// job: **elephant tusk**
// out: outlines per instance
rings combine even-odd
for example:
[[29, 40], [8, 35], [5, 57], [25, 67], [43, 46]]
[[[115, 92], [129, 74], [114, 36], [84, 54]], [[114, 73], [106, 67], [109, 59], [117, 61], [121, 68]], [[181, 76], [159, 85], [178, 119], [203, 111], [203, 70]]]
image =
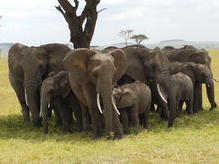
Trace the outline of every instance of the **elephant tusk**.
[[163, 101], [167, 104], [167, 101], [164, 96], [161, 92], [159, 82], [157, 85], [158, 92]]
[[103, 113], [100, 103], [100, 95], [101, 94], [97, 93], [97, 105], [99, 110], [102, 115]]
[[50, 104], [48, 104], [48, 108], [50, 108]]
[[112, 103], [114, 108], [118, 115], [120, 115], [120, 113], [115, 103], [114, 97], [112, 93]]
[[25, 100], [27, 107], [28, 105], [27, 96], [26, 92], [26, 88], [25, 91]]
[[42, 117], [42, 99], [41, 97], [40, 109], [40, 117]]
[[218, 80], [213, 77], [212, 78], [215, 82], [219, 83], [219, 80]]

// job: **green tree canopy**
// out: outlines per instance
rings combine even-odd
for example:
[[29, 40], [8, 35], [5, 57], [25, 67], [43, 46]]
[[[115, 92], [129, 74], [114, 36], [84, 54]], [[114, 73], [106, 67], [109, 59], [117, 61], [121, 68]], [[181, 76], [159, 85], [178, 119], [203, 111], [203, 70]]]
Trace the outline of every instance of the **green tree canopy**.
[[138, 44], [139, 44], [143, 41], [149, 39], [146, 35], [142, 34], [137, 34], [139, 35], [133, 35], [131, 38], [131, 40], [133, 40]]

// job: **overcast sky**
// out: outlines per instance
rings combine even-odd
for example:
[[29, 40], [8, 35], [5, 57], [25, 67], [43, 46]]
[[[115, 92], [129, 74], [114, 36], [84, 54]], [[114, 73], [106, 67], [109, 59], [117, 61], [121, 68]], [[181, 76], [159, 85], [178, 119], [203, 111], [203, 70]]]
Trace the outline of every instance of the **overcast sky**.
[[[148, 42], [158, 42], [163, 40], [176, 39], [182, 39], [192, 41], [219, 41], [219, 0], [102, 0], [98, 7], [99, 9], [104, 8], [108, 8], [100, 13], [97, 22], [95, 33], [93, 38], [92, 45], [104, 45], [122, 42], [122, 39], [118, 36], [119, 30], [133, 29], [135, 34], [145, 34], [150, 38]], [[18, 42], [30, 45], [37, 45], [54, 42], [65, 43], [69, 43], [69, 32], [67, 24], [61, 14], [56, 10], [54, 6], [57, 5], [57, 0], [0, 0], [0, 13], [3, 17], [0, 22], [1, 26], [0, 31], [0, 43], [5, 42]]]

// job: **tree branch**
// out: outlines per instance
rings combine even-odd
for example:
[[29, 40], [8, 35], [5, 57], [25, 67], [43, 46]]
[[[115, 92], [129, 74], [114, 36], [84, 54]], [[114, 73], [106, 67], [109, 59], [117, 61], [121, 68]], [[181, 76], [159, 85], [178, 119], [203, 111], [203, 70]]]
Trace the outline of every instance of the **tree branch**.
[[75, 10], [77, 10], [79, 5], [79, 1], [78, 0], [74, 0], [75, 6]]
[[59, 6], [55, 6], [55, 7], [65, 18], [65, 13], [61, 7], [60, 4]]
[[72, 6], [68, 0], [58, 0], [58, 1], [60, 5], [65, 11], [65, 13], [70, 13], [75, 16], [76, 16], [76, 8]]
[[108, 8], [105, 8], [101, 9], [98, 11], [96, 12], [99, 13], [107, 9]]

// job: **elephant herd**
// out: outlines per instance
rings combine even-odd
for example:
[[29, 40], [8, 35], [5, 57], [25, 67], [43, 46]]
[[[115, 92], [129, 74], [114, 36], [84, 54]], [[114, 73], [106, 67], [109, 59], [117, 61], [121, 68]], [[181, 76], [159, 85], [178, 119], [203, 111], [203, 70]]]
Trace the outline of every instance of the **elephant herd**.
[[[211, 59], [206, 51], [187, 46], [177, 49], [170, 47], [150, 49], [140, 45], [133, 45], [122, 48], [112, 47], [108, 47], [102, 50], [95, 50], [83, 48], [72, 50], [66, 46], [61, 44], [48, 44], [37, 47], [30, 47], [17, 43], [10, 48], [8, 56], [9, 76], [9, 80], [16, 94], [21, 106], [24, 121], [29, 122], [31, 113], [34, 126], [39, 127], [43, 125], [44, 132], [48, 134], [48, 120], [51, 116], [53, 109], [55, 117], [55, 126], [62, 126], [64, 132], [71, 132], [72, 127], [72, 123], [75, 119], [79, 130], [86, 132], [93, 130], [95, 139], [104, 135], [115, 138], [122, 138], [123, 133], [128, 134], [130, 127], [137, 127], [141, 124], [144, 128], [148, 128], [148, 113], [151, 111], [156, 111], [160, 113], [161, 118], [168, 121], [168, 127], [172, 126], [175, 118], [182, 112], [182, 108], [184, 101], [186, 104], [186, 110], [189, 115], [203, 110], [202, 103], [202, 83], [206, 84], [207, 93], [208, 99], [211, 105], [210, 111], [217, 106], [214, 99], [214, 87], [212, 71], [210, 65]], [[155, 103], [157, 107], [155, 110]]]

